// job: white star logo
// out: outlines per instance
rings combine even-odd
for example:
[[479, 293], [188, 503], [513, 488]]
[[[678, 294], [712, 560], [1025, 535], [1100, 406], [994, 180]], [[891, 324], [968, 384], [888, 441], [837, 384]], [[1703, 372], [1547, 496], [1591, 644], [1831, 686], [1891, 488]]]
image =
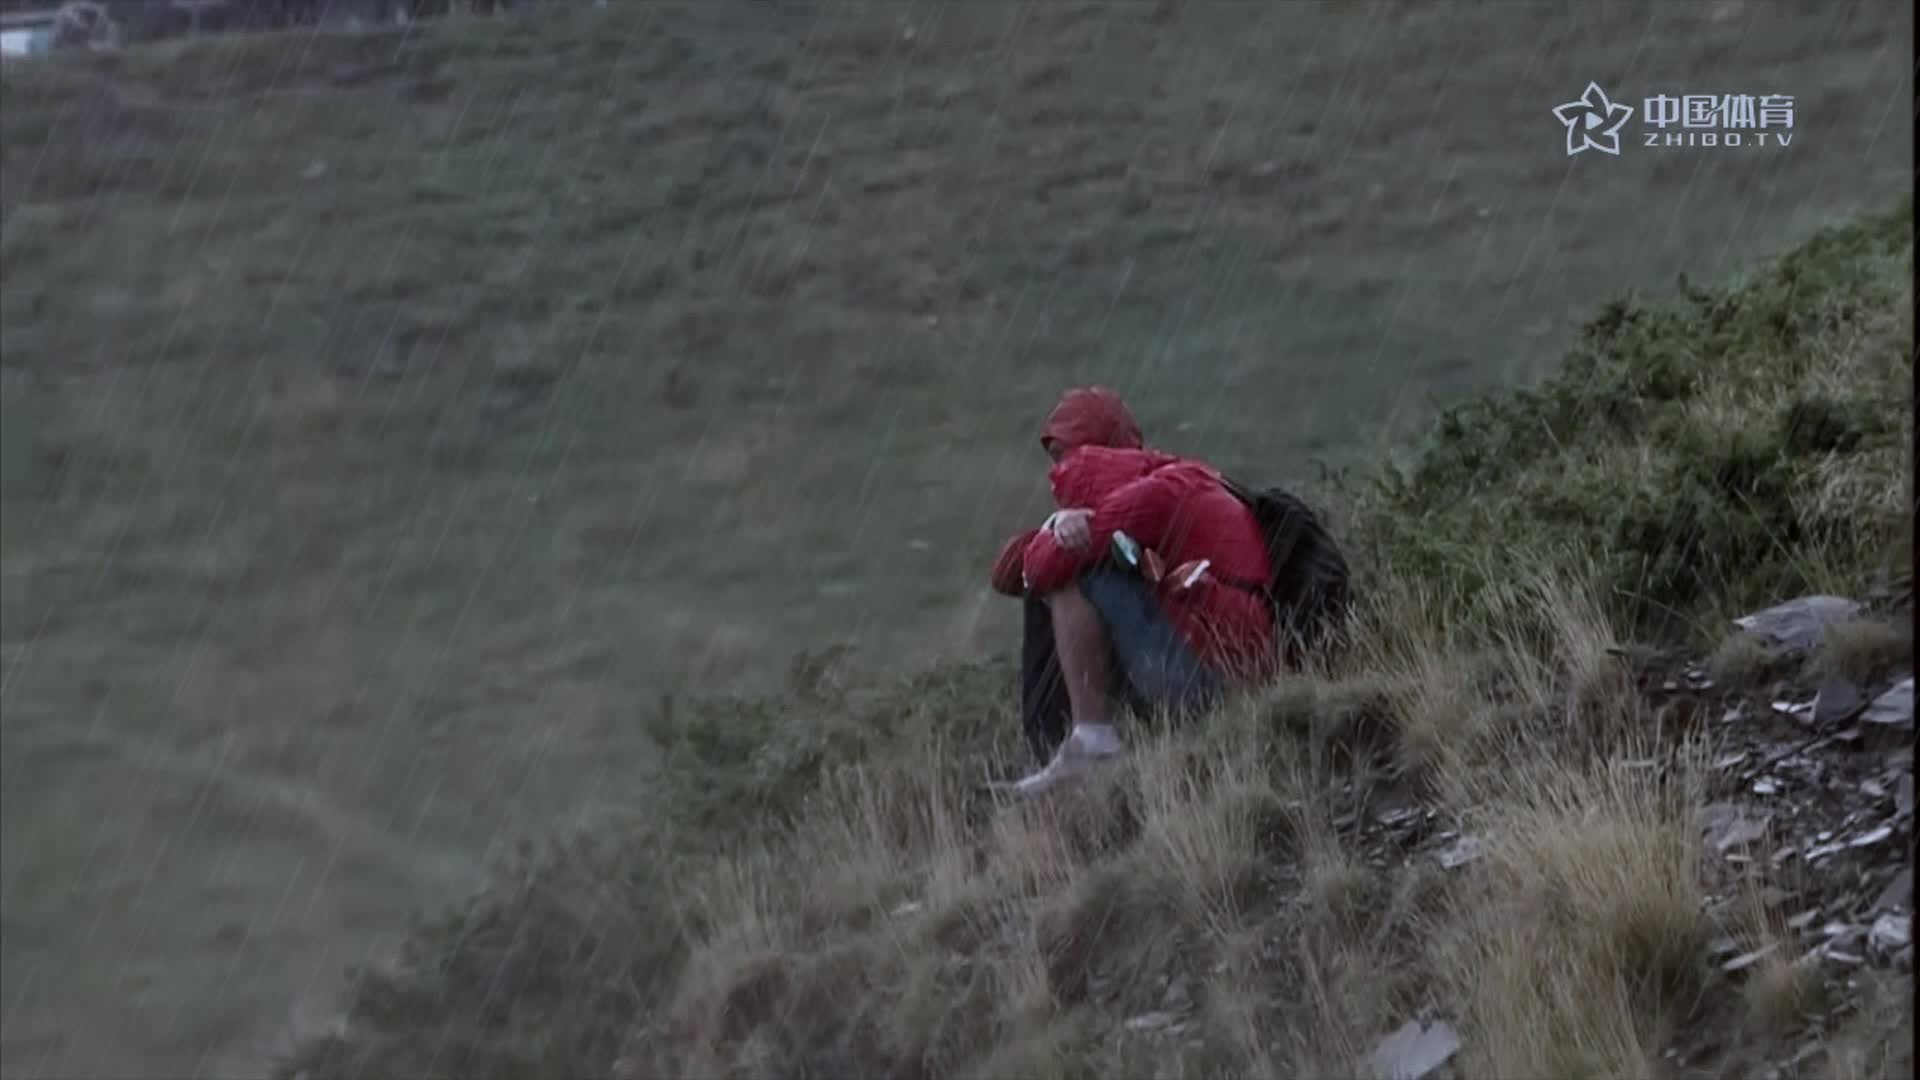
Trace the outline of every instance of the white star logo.
[[1587, 149], [1594, 149], [1617, 157], [1620, 151], [1619, 130], [1634, 113], [1631, 106], [1611, 102], [1597, 83], [1590, 82], [1582, 98], [1556, 107], [1553, 112], [1567, 129], [1567, 154], [1571, 156]]

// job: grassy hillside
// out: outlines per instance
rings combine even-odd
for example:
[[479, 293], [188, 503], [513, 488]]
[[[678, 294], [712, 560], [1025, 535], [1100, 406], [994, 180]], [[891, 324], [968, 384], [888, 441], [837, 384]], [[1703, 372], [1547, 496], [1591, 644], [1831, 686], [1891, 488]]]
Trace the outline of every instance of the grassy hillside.
[[[1272, 483], [1313, 484], [1312, 457], [1366, 466], [1430, 417], [1425, 402], [1546, 377], [1605, 298], [1632, 286], [1666, 295], [1677, 271], [1710, 283], [1886, 201], [1908, 184], [1906, 13], [1886, 4], [1375, 5], [750, 3], [662, 1], [367, 35], [236, 36], [0, 70], [0, 500], [4, 1060], [8, 1071], [258, 1073], [259, 1043], [338, 986], [341, 966], [390, 952], [409, 913], [457, 899], [498, 852], [579, 818], [653, 808], [695, 759], [732, 764], [680, 798], [687, 814], [785, 806], [779, 783], [858, 750], [875, 718], [984, 732], [1005, 718], [993, 667], [953, 667], [1006, 647], [1012, 618], [980, 582], [995, 541], [1042, 509], [1034, 424], [1062, 385], [1096, 378], [1125, 390], [1154, 439]], [[1675, 450], [1617, 507], [1570, 517], [1543, 500], [1625, 464], [1544, 453], [1494, 501], [1475, 499], [1479, 460], [1505, 451], [1474, 436], [1432, 456], [1406, 489], [1332, 504], [1376, 570], [1396, 562], [1451, 574], [1503, 551], [1475, 531], [1514, 506], [1600, 543], [1605, 605], [1686, 576], [1685, 509], [1658, 501], [1687, 455]], [[1569, 159], [1549, 110], [1597, 77], [1626, 101], [1709, 79], [1718, 90], [1795, 93], [1803, 142], [1763, 157], [1683, 152]], [[1889, 407], [1862, 408], [1841, 393], [1866, 449], [1833, 467], [1818, 447], [1756, 469], [1753, 490], [1830, 500], [1806, 542], [1886, 475]], [[1820, 389], [1790, 288], [1792, 335], [1734, 311], [1728, 324], [1784, 382], [1748, 385], [1727, 348], [1713, 369], [1767, 451], [1777, 412]], [[1840, 577], [1870, 560], [1871, 511], [1825, 541]], [[1711, 386], [1649, 410], [1693, 431], [1718, 408]], [[930, 688], [905, 698], [842, 693], [933, 664]], [[804, 676], [825, 729], [793, 715], [785, 689], [796, 652]], [[1592, 346], [1625, 357], [1624, 340], [1673, 328], [1621, 324]], [[1814, 576], [1779, 558], [1746, 592]], [[1720, 489], [1695, 476], [1684, 490], [1710, 510]], [[751, 709], [700, 698], [772, 693]]]
[[[1613, 305], [1588, 328], [1565, 373], [1534, 394], [1496, 393], [1438, 421], [1410, 471], [1369, 469], [1353, 527], [1374, 565], [1356, 656], [1340, 668], [1250, 694], [1193, 730], [1148, 739], [1110, 781], [1045, 805], [996, 806], [977, 781], [1020, 755], [1004, 668], [959, 666], [867, 699], [804, 667], [785, 696], [711, 707], [660, 732], [675, 751], [648, 813], [575, 832], [503, 869], [497, 889], [419, 931], [404, 962], [361, 982], [346, 1033], [311, 1044], [286, 1076], [903, 1076], [1352, 1075], [1373, 1043], [1411, 1016], [1443, 1015], [1461, 1031], [1460, 1076], [1739, 1077], [1787, 1063], [1804, 1078], [1896, 1077], [1910, 1071], [1910, 987], [1879, 958], [1864, 971], [1812, 950], [1784, 922], [1806, 908], [1845, 920], [1855, 882], [1886, 882], [1911, 838], [1910, 808], [1891, 846], [1809, 870], [1765, 854], [1882, 812], [1827, 787], [1763, 807], [1791, 818], [1752, 859], [1702, 834], [1701, 810], [1747, 799], [1742, 761], [1809, 745], [1801, 730], [1769, 727], [1770, 703], [1839, 672], [1873, 686], [1912, 666], [1911, 595], [1834, 629], [1812, 658], [1768, 657], [1748, 638], [1729, 638], [1705, 677], [1683, 660], [1701, 637], [1636, 634], [1639, 596], [1618, 588], [1630, 555], [1703, 582], [1671, 605], [1700, 629], [1733, 598], [1823, 589], [1868, 596], [1910, 558], [1909, 414], [1911, 207], [1823, 234], [1740, 284], [1655, 302]], [[1592, 523], [1686, 512], [1723, 540], [1636, 550]], [[1913, 770], [1896, 737], [1819, 758], [1842, 783]], [[1699, 449], [1731, 438], [1784, 495], [1678, 477], [1729, 475]], [[1816, 391], [1845, 392], [1845, 406], [1825, 415], [1853, 436], [1812, 442], [1796, 418]], [[1439, 561], [1454, 536], [1488, 536], [1487, 505], [1505, 522], [1498, 556]], [[1438, 861], [1459, 834], [1485, 846], [1461, 867]], [[1723, 972], [1730, 950], [1773, 959]], [[1725, 546], [1764, 557], [1725, 562]]]

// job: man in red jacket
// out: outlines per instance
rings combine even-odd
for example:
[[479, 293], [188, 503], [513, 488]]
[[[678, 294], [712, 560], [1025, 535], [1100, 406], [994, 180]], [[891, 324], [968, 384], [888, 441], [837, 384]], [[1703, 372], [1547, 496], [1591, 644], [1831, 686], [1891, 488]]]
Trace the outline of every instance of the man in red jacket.
[[[1145, 448], [1136, 424], [1118, 395], [1103, 387], [1068, 390], [1043, 426], [1040, 442], [1055, 463], [1048, 475], [1058, 509], [1041, 528], [1010, 538], [993, 566], [993, 586], [1003, 594], [1036, 598], [1045, 604], [1068, 701], [1072, 727], [1046, 767], [1014, 786], [1021, 792], [1042, 790], [1121, 750], [1109, 711], [1117, 679], [1150, 704], [1185, 710], [1214, 700], [1228, 682], [1267, 675], [1276, 664], [1271, 609], [1255, 589], [1270, 577], [1266, 544], [1254, 516], [1210, 466]], [[1144, 549], [1138, 571], [1116, 566], [1106, 558], [1120, 532]]]

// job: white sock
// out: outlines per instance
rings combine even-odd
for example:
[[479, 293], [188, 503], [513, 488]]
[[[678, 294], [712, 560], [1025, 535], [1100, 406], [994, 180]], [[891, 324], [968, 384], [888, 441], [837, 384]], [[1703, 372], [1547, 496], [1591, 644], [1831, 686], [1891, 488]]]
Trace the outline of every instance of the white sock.
[[1088, 750], [1101, 754], [1117, 753], [1121, 748], [1120, 739], [1114, 726], [1110, 724], [1075, 724], [1070, 737]]

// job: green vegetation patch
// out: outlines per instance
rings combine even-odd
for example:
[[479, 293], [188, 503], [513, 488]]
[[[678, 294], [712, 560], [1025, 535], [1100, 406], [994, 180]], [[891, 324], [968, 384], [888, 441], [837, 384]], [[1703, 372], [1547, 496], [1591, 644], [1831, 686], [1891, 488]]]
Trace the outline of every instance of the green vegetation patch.
[[1673, 299], [1615, 301], [1585, 327], [1563, 370], [1536, 389], [1486, 396], [1444, 412], [1411, 464], [1349, 476], [1360, 505], [1349, 530], [1366, 573], [1428, 583], [1470, 614], [1515, 551], [1554, 552], [1565, 567], [1594, 565], [1620, 624], [1653, 636], [1813, 588], [1846, 588], [1904, 561], [1910, 520], [1907, 480], [1911, 322], [1904, 300], [1911, 267], [1911, 205], [1829, 230], [1740, 283], [1699, 289], [1682, 280]]

